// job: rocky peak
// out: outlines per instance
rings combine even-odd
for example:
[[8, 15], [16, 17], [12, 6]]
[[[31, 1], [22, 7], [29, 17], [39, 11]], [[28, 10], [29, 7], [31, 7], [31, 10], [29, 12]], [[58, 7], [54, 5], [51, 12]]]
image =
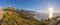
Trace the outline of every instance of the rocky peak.
[[1, 5], [0, 8], [0, 21], [3, 17], [3, 11]]
[[10, 5], [6, 6], [9, 7], [13, 7]]

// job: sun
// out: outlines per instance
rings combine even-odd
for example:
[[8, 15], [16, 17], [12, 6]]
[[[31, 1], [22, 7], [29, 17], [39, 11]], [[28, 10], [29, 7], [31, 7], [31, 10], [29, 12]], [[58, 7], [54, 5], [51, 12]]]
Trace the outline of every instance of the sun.
[[49, 7], [49, 18], [51, 19], [53, 16], [53, 7]]

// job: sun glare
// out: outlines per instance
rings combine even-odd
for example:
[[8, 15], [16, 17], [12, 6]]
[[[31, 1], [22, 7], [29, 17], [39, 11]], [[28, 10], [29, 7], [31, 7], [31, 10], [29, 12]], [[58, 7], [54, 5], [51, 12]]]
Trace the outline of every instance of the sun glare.
[[51, 19], [53, 16], [53, 8], [51, 6], [49, 9], [49, 18]]

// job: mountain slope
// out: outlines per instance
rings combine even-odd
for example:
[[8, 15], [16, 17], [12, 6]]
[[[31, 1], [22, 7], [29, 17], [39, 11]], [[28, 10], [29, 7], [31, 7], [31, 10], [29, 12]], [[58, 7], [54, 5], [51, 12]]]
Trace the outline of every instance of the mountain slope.
[[[42, 24], [47, 25], [47, 22], [45, 21], [40, 21], [34, 18], [34, 14], [32, 14], [30, 10], [29, 14], [28, 11], [23, 10], [19, 10], [15, 9], [12, 7], [7, 7], [7, 8], [2, 10], [4, 11], [3, 16], [2, 23], [0, 24], [5, 25], [44, 25]], [[45, 22], [45, 23], [44, 24], [44, 22]]]

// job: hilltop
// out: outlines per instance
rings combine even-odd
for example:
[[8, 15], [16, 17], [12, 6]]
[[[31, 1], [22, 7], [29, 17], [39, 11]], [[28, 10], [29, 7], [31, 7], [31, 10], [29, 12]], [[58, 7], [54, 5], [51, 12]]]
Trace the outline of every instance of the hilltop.
[[17, 9], [16, 9], [13, 7], [9, 5], [5, 8], [1, 10], [3, 10], [3, 17], [1, 21], [2, 22], [1, 25], [47, 25], [48, 22], [46, 21], [40, 20], [42, 21], [40, 21], [33, 17], [36, 15], [32, 13], [36, 13], [32, 11], [29, 11], [23, 10], [21, 9], [22, 10]]

